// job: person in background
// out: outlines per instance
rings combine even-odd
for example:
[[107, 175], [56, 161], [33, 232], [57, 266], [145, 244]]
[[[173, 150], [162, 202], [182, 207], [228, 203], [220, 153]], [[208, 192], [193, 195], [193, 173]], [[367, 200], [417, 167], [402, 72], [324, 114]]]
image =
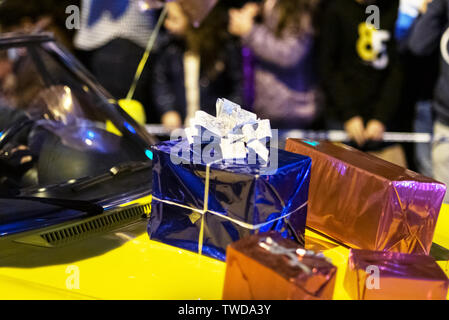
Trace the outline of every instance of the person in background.
[[[423, 13], [414, 26], [409, 39], [409, 48], [414, 54], [421, 55], [429, 55], [435, 50], [440, 49], [440, 72], [435, 91], [433, 106], [436, 116], [434, 127], [434, 137], [445, 136], [443, 140], [434, 142], [432, 150], [433, 173], [435, 178], [449, 185], [449, 141], [447, 137], [449, 137], [449, 0], [434, 0], [425, 2], [421, 11]], [[445, 202], [449, 202], [449, 194], [446, 193]]]
[[[396, 25], [396, 39], [399, 44], [401, 61], [404, 66], [404, 77], [403, 96], [401, 106], [401, 117], [404, 127], [401, 131], [408, 132], [412, 131], [420, 133], [433, 133], [433, 116], [432, 107], [433, 91], [438, 75], [438, 53], [436, 49], [430, 56], [423, 57], [414, 55], [408, 47], [408, 38], [421, 9], [427, 0], [400, 0], [399, 16]], [[417, 171], [426, 176], [432, 177], [431, 143], [404, 143], [403, 146], [407, 156], [407, 160], [410, 169]]]
[[[0, 24], [2, 33], [33, 34], [43, 32], [49, 32], [54, 36], [56, 41], [64, 46], [68, 49], [73, 49], [72, 44], [73, 30], [67, 30], [65, 23], [66, 15], [65, 10], [67, 5], [79, 5], [80, 1], [72, 0], [42, 0], [38, 2], [34, 1], [5, 0], [0, 2]], [[0, 105], [4, 105], [10, 108], [26, 109], [30, 101], [41, 88], [38, 73], [34, 68], [25, 48], [9, 48], [0, 51]]]
[[[138, 1], [124, 0], [83, 0], [81, 11], [81, 28], [76, 35], [74, 41], [77, 52], [81, 60], [97, 79], [103, 87], [111, 93], [114, 98], [121, 99], [126, 97], [134, 78], [139, 63], [142, 58], [155, 23], [157, 11], [153, 10], [142, 10]], [[150, 83], [150, 68], [153, 64], [151, 60], [146, 66], [138, 85], [133, 98], [142, 103], [147, 113], [147, 121], [152, 122], [157, 121], [158, 115], [151, 106]], [[153, 52], [149, 60], [155, 59], [156, 52]]]
[[[395, 129], [395, 117], [399, 107], [402, 87], [402, 74], [399, 62], [395, 39], [395, 26], [398, 14], [399, 0], [343, 0], [335, 1], [329, 5], [324, 15], [321, 33], [320, 60], [320, 68], [322, 83], [326, 98], [328, 129], [344, 129], [360, 149], [373, 152], [376, 156], [406, 167], [406, 160], [401, 147], [396, 145], [390, 146], [382, 143], [383, 135], [387, 128], [391, 131]], [[374, 5], [379, 9], [379, 13], [374, 20], [378, 20], [379, 25], [375, 26], [370, 19], [370, 14], [366, 14], [368, 5]]]
[[57, 40], [69, 49], [73, 49], [72, 42], [74, 31], [66, 29], [65, 20], [67, 16], [65, 12], [66, 7], [70, 5], [80, 5], [80, 0], [51, 0], [29, 1], [5, 0], [0, 2], [0, 23], [2, 28], [1, 32], [5, 33], [10, 32], [32, 33], [45, 31], [53, 33]]
[[[313, 14], [316, 2], [312, 0], [265, 0], [261, 6], [256, 3], [248, 3], [240, 9], [233, 9], [229, 11], [230, 18], [229, 29], [230, 33], [241, 38], [242, 44], [250, 49], [255, 56], [254, 111], [262, 118], [269, 118], [273, 127], [281, 129], [298, 128], [308, 128], [318, 116], [317, 99], [318, 95], [316, 74], [313, 61], [314, 47], [314, 39]], [[257, 21], [260, 14], [261, 22]]]
[[216, 6], [198, 28], [194, 28], [184, 10], [182, 1], [168, 3], [168, 15], [165, 22], [165, 27], [170, 34], [165, 43], [161, 48], [162, 54], [154, 70], [154, 78], [152, 87], [155, 98], [155, 105], [161, 114], [161, 121], [164, 126], [171, 129], [178, 128], [195, 116], [195, 112], [200, 109], [214, 115], [217, 98], [223, 97], [236, 103], [241, 104], [242, 99], [241, 84], [242, 79], [241, 54], [240, 48], [226, 31], [227, 21], [227, 12], [220, 4]]

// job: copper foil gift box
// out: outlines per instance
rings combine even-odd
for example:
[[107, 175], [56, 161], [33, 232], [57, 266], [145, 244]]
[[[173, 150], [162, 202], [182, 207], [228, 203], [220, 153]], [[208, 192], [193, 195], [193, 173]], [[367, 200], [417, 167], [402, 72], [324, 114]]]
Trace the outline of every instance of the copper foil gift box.
[[309, 208], [307, 220], [307, 226], [353, 248], [380, 251], [389, 251], [407, 253], [429, 253], [440, 209], [446, 190], [446, 186], [436, 181], [347, 146], [328, 142], [306, 141], [287, 139], [286, 150], [312, 157], [312, 171], [309, 198]]
[[305, 300], [332, 299], [335, 284], [336, 268], [325, 258], [321, 255], [301, 249], [295, 242], [283, 238], [275, 232], [269, 232], [246, 237], [230, 245], [227, 250], [227, 266], [223, 296], [223, 300]]
[[344, 282], [344, 286], [352, 299], [367, 300], [446, 300], [448, 289], [449, 281], [443, 271], [438, 265], [432, 257], [426, 255], [410, 254], [405, 254], [394, 252], [379, 252], [364, 250], [358, 250], [352, 249], [350, 253], [349, 260]]

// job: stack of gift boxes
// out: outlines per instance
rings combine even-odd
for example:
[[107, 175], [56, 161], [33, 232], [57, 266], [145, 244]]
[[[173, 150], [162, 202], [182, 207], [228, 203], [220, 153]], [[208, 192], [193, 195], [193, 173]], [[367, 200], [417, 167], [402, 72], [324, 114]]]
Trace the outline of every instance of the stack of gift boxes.
[[148, 230], [151, 239], [226, 261], [227, 265], [223, 299], [332, 299], [337, 269], [322, 253], [305, 250], [305, 231], [306, 227], [351, 249], [344, 284], [346, 290], [353, 299], [446, 299], [449, 282], [445, 274], [429, 254], [440, 208], [446, 191], [443, 184], [346, 146], [327, 142], [288, 139], [285, 150], [278, 150], [272, 140], [269, 121], [257, 119], [255, 115], [224, 99], [218, 99], [216, 118], [199, 110], [182, 138], [153, 146], [153, 201]]

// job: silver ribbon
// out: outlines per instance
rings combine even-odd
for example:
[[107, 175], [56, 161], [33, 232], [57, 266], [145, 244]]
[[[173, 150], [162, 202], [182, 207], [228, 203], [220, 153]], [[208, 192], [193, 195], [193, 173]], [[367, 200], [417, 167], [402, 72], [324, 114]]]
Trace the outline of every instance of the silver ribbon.
[[315, 253], [314, 251], [306, 250], [298, 248], [288, 248], [284, 247], [278, 243], [270, 237], [267, 237], [260, 240], [259, 245], [262, 248], [268, 251], [273, 254], [278, 255], [283, 255], [289, 258], [288, 262], [291, 267], [297, 267], [301, 269], [308, 275], [313, 273], [311, 269], [305, 264], [298, 260], [298, 256], [305, 257], [313, 257], [326, 259], [322, 253]]

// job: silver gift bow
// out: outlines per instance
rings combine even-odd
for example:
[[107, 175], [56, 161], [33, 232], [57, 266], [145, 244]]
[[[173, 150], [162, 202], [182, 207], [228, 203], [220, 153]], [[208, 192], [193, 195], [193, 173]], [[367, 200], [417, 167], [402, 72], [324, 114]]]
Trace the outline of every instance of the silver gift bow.
[[[219, 143], [222, 153], [223, 160], [238, 159], [246, 159], [251, 150], [267, 163], [269, 158], [269, 151], [265, 144], [272, 138], [271, 126], [269, 120], [262, 120], [258, 119], [256, 114], [250, 112], [242, 108], [238, 105], [225, 99], [218, 99], [216, 106], [216, 117], [210, 115], [203, 111], [197, 111], [194, 118], [190, 120], [190, 126], [184, 130], [190, 144], [198, 143], [198, 141], [208, 143], [213, 136], [215, 143]], [[202, 129], [206, 130], [204, 133]]]

